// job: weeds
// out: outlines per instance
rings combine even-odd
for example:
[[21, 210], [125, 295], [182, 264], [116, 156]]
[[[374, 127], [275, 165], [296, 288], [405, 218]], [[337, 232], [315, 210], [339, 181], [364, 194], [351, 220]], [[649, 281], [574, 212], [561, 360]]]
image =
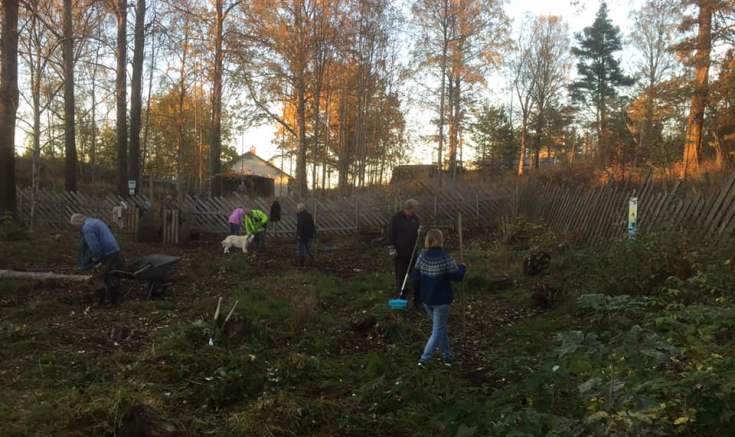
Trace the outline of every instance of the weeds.
[[[455, 303], [450, 317], [450, 338], [459, 362], [447, 368], [438, 360], [419, 370], [415, 364], [431, 327], [423, 315], [410, 311], [391, 311], [386, 304], [393, 287], [391, 272], [363, 273], [347, 278], [286, 269], [276, 275], [255, 271], [242, 254], [210, 259], [201, 265], [199, 274], [228, 278], [216, 292], [230, 304], [240, 300], [235, 316], [217, 335], [214, 346], [207, 346], [216, 297], [193, 301], [127, 302], [115, 310], [100, 314], [116, 325], [146, 326], [152, 342], [140, 351], [124, 351], [108, 334], [73, 337], [82, 343], [69, 343], [56, 326], [74, 327], [92, 315], [71, 319], [70, 312], [84, 313], [83, 307], [34, 298], [0, 308], [0, 385], [0, 424], [4, 435], [112, 435], [134, 405], [145, 404], [185, 427], [192, 435], [313, 436], [584, 436], [724, 435], [735, 426], [735, 356], [731, 336], [735, 328], [733, 251], [726, 246], [709, 247], [685, 234], [672, 231], [612, 243], [603, 251], [577, 248], [533, 223], [522, 222], [514, 228], [512, 244], [476, 243], [465, 253], [469, 271], [466, 288], [468, 335], [460, 335], [461, 307]], [[544, 313], [531, 309], [530, 295], [538, 280], [558, 280], [561, 298]], [[552, 255], [546, 278], [526, 278], [521, 275], [521, 260], [536, 250]], [[36, 285], [2, 280], [0, 298], [8, 299]], [[492, 277], [507, 275], [515, 281], [508, 290], [487, 292]], [[355, 322], [368, 317], [370, 322], [358, 330]]]

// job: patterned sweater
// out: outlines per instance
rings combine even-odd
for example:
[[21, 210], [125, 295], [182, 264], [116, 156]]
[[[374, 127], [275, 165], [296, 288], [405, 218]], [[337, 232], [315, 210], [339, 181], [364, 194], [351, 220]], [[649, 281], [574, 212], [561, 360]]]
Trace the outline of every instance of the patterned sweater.
[[412, 275], [413, 287], [418, 293], [423, 303], [430, 305], [442, 305], [451, 304], [453, 300], [453, 290], [451, 282], [459, 282], [465, 277], [465, 266], [457, 264], [452, 257], [441, 249], [433, 248], [422, 253], [417, 260]]

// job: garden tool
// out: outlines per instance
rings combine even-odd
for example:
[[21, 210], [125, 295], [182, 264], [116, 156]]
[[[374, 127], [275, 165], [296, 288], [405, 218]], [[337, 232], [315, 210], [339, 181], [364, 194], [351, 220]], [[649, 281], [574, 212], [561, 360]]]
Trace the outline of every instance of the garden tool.
[[[466, 318], [467, 308], [465, 300], [465, 282], [464, 279], [461, 283], [461, 287], [460, 298], [462, 309], [462, 314], [463, 336], [467, 337], [466, 336]], [[464, 265], [464, 255], [462, 225], [462, 214], [463, 213], [459, 212], [458, 217], [459, 236], [460, 256], [460, 263]]]
[[221, 306], [223, 299], [224, 298], [220, 297], [219, 298], [216, 310], [214, 316], [213, 321], [212, 334], [209, 340], [209, 345], [212, 346], [214, 345], [214, 340], [213, 342], [216, 325], [220, 312]]
[[393, 299], [389, 300], [389, 305], [391, 309], [401, 310], [406, 308], [407, 304], [407, 300], [403, 298], [404, 293], [407, 280], [411, 272], [411, 266], [418, 246], [420, 234], [420, 227], [418, 232], [416, 242], [415, 242], [411, 257], [409, 261], [409, 268], [408, 268], [403, 281], [400, 293], [397, 299]]
[[[222, 301], [221, 297], [218, 306], [217, 311], [215, 314], [213, 331], [212, 336], [209, 341], [209, 345], [212, 346], [214, 345], [214, 337], [216, 330], [216, 321], [219, 315], [220, 305]], [[220, 329], [223, 330], [227, 322], [229, 321], [233, 314], [235, 309], [239, 302], [237, 299], [236, 301], [226, 317]]]

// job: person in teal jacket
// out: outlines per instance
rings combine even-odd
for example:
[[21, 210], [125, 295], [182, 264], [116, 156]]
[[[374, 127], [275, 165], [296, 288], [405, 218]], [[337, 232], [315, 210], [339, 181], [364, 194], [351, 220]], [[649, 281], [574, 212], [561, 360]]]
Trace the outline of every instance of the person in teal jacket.
[[252, 244], [254, 251], [262, 253], [265, 252], [265, 229], [267, 225], [268, 219], [267, 215], [263, 211], [247, 208], [245, 211], [245, 224], [246, 234], [254, 236]]

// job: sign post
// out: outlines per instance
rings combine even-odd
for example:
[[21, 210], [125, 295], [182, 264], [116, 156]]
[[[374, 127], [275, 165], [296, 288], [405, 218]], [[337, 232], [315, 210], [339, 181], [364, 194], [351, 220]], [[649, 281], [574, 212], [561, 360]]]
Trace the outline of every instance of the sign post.
[[128, 187], [130, 197], [135, 195], [136, 184], [136, 180], [129, 180], [128, 183]]
[[629, 238], [634, 239], [637, 231], [638, 221], [638, 210], [637, 212], [638, 198], [636, 197], [631, 197], [629, 200], [628, 226]]

